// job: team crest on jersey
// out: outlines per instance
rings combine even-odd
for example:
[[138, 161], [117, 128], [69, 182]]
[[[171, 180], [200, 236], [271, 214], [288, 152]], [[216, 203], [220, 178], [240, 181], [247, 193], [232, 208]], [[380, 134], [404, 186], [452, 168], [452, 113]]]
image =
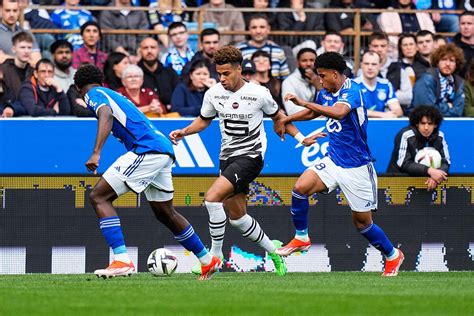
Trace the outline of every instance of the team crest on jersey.
[[384, 101], [387, 97], [387, 95], [385, 91], [380, 89], [379, 91], [378, 89], [377, 97], [380, 101]]
[[347, 99], [348, 95], [349, 94], [345, 93], [341, 95], [341, 99]]
[[240, 105], [236, 102], [235, 101], [232, 105], [233, 109], [237, 109], [239, 106]]

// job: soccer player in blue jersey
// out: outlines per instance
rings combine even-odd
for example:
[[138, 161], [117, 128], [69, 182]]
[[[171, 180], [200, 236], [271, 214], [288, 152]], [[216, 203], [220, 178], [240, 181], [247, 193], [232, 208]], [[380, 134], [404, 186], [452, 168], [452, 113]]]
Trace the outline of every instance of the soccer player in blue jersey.
[[109, 277], [130, 275], [136, 272], [133, 263], [128, 255], [118, 215], [112, 204], [117, 197], [131, 190], [136, 193], [144, 192], [157, 219], [170, 229], [179, 243], [197, 256], [201, 264], [201, 279], [207, 279], [222, 266], [222, 261], [217, 257], [211, 256], [192, 227], [186, 219], [173, 208], [173, 187], [171, 169], [175, 158], [172, 144], [136, 107], [131, 101], [112, 90], [102, 87], [103, 75], [98, 67], [88, 64], [79, 68], [74, 77], [74, 81], [89, 108], [95, 113], [98, 120], [98, 129], [93, 153], [86, 163], [87, 170], [95, 173], [99, 165], [101, 152], [106, 140], [111, 132], [120, 141], [124, 144], [128, 152], [121, 156], [107, 169], [93, 189], [90, 195], [90, 201], [96, 212], [99, 219], [100, 228], [103, 235], [114, 254], [114, 260], [107, 268], [94, 271], [98, 277]]
[[277, 254], [288, 255], [296, 251], [308, 250], [311, 244], [308, 234], [308, 211], [309, 207], [308, 196], [317, 193], [327, 193], [338, 187], [342, 190], [352, 211], [352, 219], [355, 226], [358, 230], [371, 244], [385, 255], [386, 261], [384, 276], [397, 276], [399, 268], [404, 259], [403, 253], [394, 247], [380, 227], [373, 223], [371, 212], [377, 209], [377, 177], [372, 162], [373, 161], [367, 142], [367, 113], [360, 85], [352, 80], [345, 77], [343, 73], [346, 68], [346, 63], [340, 54], [333, 52], [328, 52], [319, 56], [316, 60], [315, 67], [322, 82], [323, 88], [317, 97], [316, 104], [303, 100], [292, 94], [287, 94], [285, 98], [306, 109], [280, 120], [281, 124], [275, 130], [282, 129], [282, 125], [295, 121], [312, 119], [319, 116], [327, 117], [326, 129], [329, 134], [329, 145], [328, 154], [317, 164], [307, 169], [298, 179], [293, 189], [291, 212], [296, 231], [295, 237], [286, 245], [276, 250]]

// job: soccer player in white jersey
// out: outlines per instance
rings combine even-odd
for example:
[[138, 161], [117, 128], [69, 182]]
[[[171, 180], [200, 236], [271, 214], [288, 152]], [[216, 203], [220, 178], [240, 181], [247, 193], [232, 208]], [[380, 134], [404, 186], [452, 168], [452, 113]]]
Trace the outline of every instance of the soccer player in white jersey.
[[114, 254], [114, 260], [107, 268], [94, 271], [97, 276], [105, 278], [135, 274], [135, 267], [127, 252], [119, 218], [112, 204], [117, 197], [130, 191], [137, 193], [144, 193], [157, 219], [161, 222], [173, 233], [175, 238], [182, 246], [196, 255], [201, 263], [200, 269], [202, 281], [208, 278], [221, 267], [222, 261], [217, 257], [211, 256], [192, 227], [186, 219], [173, 208], [173, 187], [171, 170], [174, 160], [174, 153], [172, 144], [137, 108], [130, 100], [112, 90], [102, 87], [103, 75], [99, 68], [93, 65], [89, 64], [83, 66], [76, 72], [74, 80], [89, 109], [94, 112], [98, 120], [98, 130], [93, 153], [86, 163], [87, 170], [95, 173], [98, 167], [102, 148], [111, 132], [118, 140], [124, 144], [128, 152], [117, 159], [106, 171], [99, 180], [90, 194], [90, 200], [99, 219], [100, 228], [103, 235]]
[[367, 114], [361, 89], [361, 85], [342, 75], [347, 66], [342, 56], [334, 52], [328, 52], [318, 56], [315, 64], [318, 74], [322, 81], [323, 88], [317, 98], [316, 103], [308, 102], [292, 94], [287, 94], [285, 98], [306, 109], [278, 121], [277, 125], [281, 125], [295, 121], [312, 119], [319, 116], [327, 117], [326, 128], [329, 134], [329, 143], [328, 154], [317, 164], [307, 169], [298, 179], [293, 189], [291, 212], [296, 231], [295, 237], [287, 245], [276, 250], [277, 254], [286, 256], [296, 251], [308, 250], [311, 244], [308, 234], [308, 211], [309, 207], [308, 196], [317, 193], [327, 193], [338, 187], [342, 190], [352, 211], [352, 217], [353, 223], [358, 230], [371, 244], [385, 255], [386, 261], [383, 276], [397, 276], [399, 268], [404, 259], [403, 253], [394, 247], [380, 227], [373, 223], [371, 212], [377, 210], [377, 177], [372, 162], [373, 161], [367, 142]]
[[[229, 222], [241, 232], [243, 236], [258, 244], [268, 252], [275, 266], [276, 273], [281, 276], [286, 275], [286, 266], [281, 257], [274, 252], [281, 242], [271, 241], [264, 232], [256, 220], [246, 213], [246, 195], [249, 189], [249, 185], [259, 174], [263, 166], [263, 161], [267, 143], [263, 122], [264, 113], [269, 115], [274, 122], [284, 116], [279, 110], [268, 89], [256, 84], [244, 81], [241, 74], [242, 53], [234, 46], [225, 46], [215, 53], [214, 58], [220, 82], [208, 90], [205, 95], [200, 115], [187, 127], [173, 131], [168, 135], [174, 144], [185, 136], [200, 132], [209, 126], [213, 118], [218, 115], [222, 140], [220, 154], [220, 175], [208, 190], [205, 196], [205, 205], [209, 214], [209, 228], [212, 241], [211, 254], [223, 258], [222, 247], [227, 218], [224, 208], [229, 212]], [[314, 143], [314, 139], [305, 139], [307, 145]], [[290, 134], [295, 134], [293, 129]], [[291, 124], [290, 129], [295, 128]]]

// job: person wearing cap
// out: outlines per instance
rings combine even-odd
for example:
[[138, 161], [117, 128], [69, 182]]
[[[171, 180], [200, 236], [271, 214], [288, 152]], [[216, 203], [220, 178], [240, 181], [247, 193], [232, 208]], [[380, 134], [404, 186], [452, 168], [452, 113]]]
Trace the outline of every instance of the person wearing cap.
[[107, 58], [107, 54], [103, 51], [99, 50], [97, 46], [102, 34], [99, 24], [93, 21], [90, 21], [83, 24], [80, 29], [80, 33], [82, 37], [83, 41], [83, 46], [77, 50], [73, 52], [73, 60], [72, 64], [73, 68], [77, 69], [83, 64], [91, 64], [95, 65], [102, 70], [104, 66], [105, 62]]
[[255, 63], [251, 60], [244, 60], [242, 64], [242, 69], [241, 73], [243, 78], [249, 82], [253, 82], [254, 83], [259, 84], [259, 83], [256, 78], [257, 74], [256, 73], [256, 68]]
[[68, 91], [69, 87], [75, 82], [73, 78], [76, 71], [72, 66], [72, 55], [73, 47], [71, 43], [64, 39], [55, 41], [51, 46], [50, 49], [53, 58], [54, 68], [54, 81], [58, 83], [61, 87], [63, 91]]

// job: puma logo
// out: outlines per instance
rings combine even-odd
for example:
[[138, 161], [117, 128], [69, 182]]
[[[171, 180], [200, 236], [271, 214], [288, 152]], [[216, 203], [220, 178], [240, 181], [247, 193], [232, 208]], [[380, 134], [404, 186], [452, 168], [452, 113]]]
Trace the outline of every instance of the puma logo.
[[236, 182], [237, 182], [242, 179], [240, 178], [239, 178], [237, 174], [234, 174], [236, 179], [235, 183]]

